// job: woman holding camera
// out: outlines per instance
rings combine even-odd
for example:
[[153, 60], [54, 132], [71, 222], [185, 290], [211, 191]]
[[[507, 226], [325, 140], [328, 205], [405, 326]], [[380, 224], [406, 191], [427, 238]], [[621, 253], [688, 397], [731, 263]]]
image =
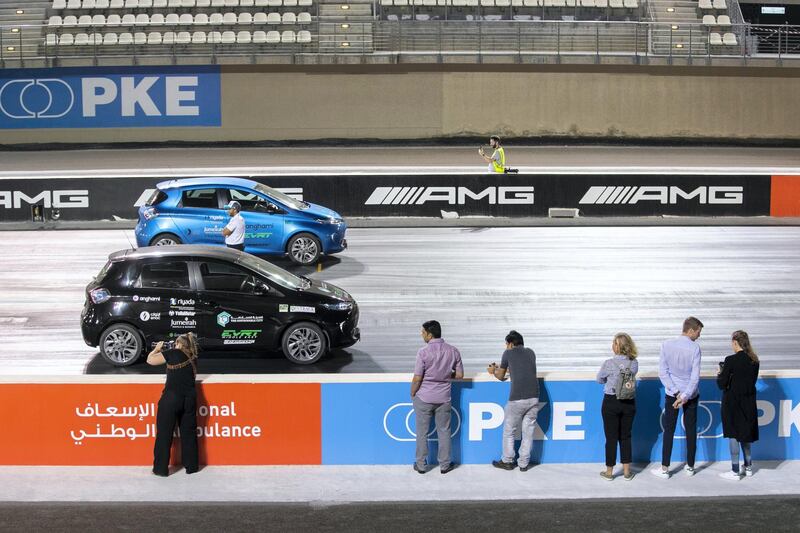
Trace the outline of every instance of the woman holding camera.
[[637, 348], [631, 337], [625, 333], [617, 333], [612, 342], [612, 350], [615, 355], [604, 362], [597, 376], [598, 383], [604, 384], [604, 396], [601, 410], [606, 440], [605, 447], [606, 469], [599, 474], [610, 482], [613, 478], [613, 468], [616, 464], [617, 446], [619, 445], [621, 462], [623, 466], [623, 475], [625, 480], [632, 480], [635, 474], [630, 469], [632, 458], [632, 427], [636, 411], [635, 398], [631, 395], [630, 399], [618, 399], [620, 389], [623, 385], [623, 375], [634, 382], [638, 371]]
[[195, 383], [198, 348], [196, 337], [193, 333], [179, 335], [175, 341], [174, 348], [164, 350], [164, 342], [159, 342], [147, 357], [147, 363], [153, 366], [167, 364], [166, 383], [159, 401], [156, 422], [156, 436], [154, 450], [153, 474], [166, 477], [169, 469], [171, 444], [176, 423], [180, 427], [181, 457], [187, 474], [195, 473], [199, 469], [196, 413], [197, 405]]
[[[723, 436], [729, 439], [732, 469], [719, 475], [725, 479], [739, 480], [743, 474], [747, 476], [752, 476], [751, 443], [759, 439], [758, 414], [756, 399], [756, 384], [760, 365], [758, 357], [751, 344], [748, 335], [745, 331], [737, 330], [732, 334], [731, 343], [734, 354], [727, 357], [721, 365], [717, 378], [718, 387], [723, 391], [721, 406]], [[739, 450], [740, 446], [744, 457], [744, 472], [740, 471], [739, 458]]]

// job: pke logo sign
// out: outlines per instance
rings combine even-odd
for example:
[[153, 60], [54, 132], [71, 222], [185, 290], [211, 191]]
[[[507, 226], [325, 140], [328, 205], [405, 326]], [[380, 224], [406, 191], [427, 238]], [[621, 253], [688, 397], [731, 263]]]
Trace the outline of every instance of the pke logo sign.
[[10, 129], [23, 128], [142, 127], [189, 126], [217, 126], [221, 125], [219, 71], [214, 67], [196, 67], [191, 70], [181, 67], [154, 69], [143, 67], [115, 69], [52, 69], [10, 70], [0, 74], [0, 128]]

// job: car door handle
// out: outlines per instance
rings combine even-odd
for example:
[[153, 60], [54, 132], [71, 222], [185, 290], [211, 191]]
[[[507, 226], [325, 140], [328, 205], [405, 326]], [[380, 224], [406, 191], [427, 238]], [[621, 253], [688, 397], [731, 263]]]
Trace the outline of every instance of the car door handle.
[[218, 303], [213, 301], [202, 301], [203, 304], [207, 306], [216, 307], [218, 307]]

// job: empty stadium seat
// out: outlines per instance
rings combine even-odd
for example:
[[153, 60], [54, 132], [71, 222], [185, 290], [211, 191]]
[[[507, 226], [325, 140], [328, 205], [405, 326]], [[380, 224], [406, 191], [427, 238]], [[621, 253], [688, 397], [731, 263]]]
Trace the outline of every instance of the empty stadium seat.
[[224, 0], [211, 0], [211, 6], [214, 7], [224, 7]]
[[216, 44], [221, 43], [222, 39], [221, 32], [217, 31], [213, 31], [208, 34], [207, 39], [209, 43]]
[[180, 31], [182, 32], [177, 32], [175, 40], [176, 44], [187, 44], [191, 43], [192, 38], [191, 34], [187, 31]]
[[110, 1], [108, 0], [96, 0], [96, 1], [95, 5], [97, 9], [108, 9], [110, 6]]
[[258, 12], [253, 15], [253, 23], [256, 24], [266, 24], [268, 21], [268, 16], [267, 14], [262, 12]]
[[495, 6], [500, 7], [510, 7], [511, 3], [510, 0], [495, 0]]
[[130, 32], [125, 32], [118, 35], [118, 44], [123, 45], [128, 45], [133, 44], [133, 36]]
[[106, 45], [116, 45], [118, 42], [118, 37], [116, 33], [106, 33], [103, 37], [103, 44]]
[[624, 4], [623, 0], [609, 0], [609, 7], [613, 9], [617, 9], [624, 8]]
[[269, 44], [273, 44], [280, 43], [281, 39], [281, 37], [280, 32], [272, 30], [274, 31], [271, 31], [267, 32], [266, 38], [266, 42]]
[[181, 4], [180, 2], [181, 7], [188, 8], [192, 8], [196, 6], [196, 4], [195, 0], [181, 0]]
[[239, 14], [238, 19], [238, 24], [243, 25], [247, 25], [252, 24], [253, 20], [253, 17], [251, 13], [247, 12], [244, 12]]
[[58, 39], [56, 35], [54, 34], [47, 34], [46, 37], [45, 42], [46, 46], [56, 46], [58, 43]]
[[721, 26], [730, 26], [731, 24], [730, 17], [727, 15], [720, 15], [717, 19], [717, 24]]
[[94, 9], [95, 7], [95, 0], [83, 0], [81, 8], [85, 9]]
[[297, 42], [300, 43], [304, 44], [311, 43], [312, 40], [310, 32], [306, 30], [302, 30], [297, 33]]
[[63, 34], [59, 39], [59, 45], [70, 46], [68, 45], [73, 45], [74, 41], [74, 36], [71, 34]]
[[62, 25], [63, 24], [63, 20], [61, 16], [59, 16], [55, 15], [50, 17], [48, 22], [48, 26], [53, 27], [57, 27]]
[[112, 14], [107, 17], [106, 21], [106, 25], [112, 27], [121, 25], [121, 19], [120, 15], [116, 14]]
[[78, 23], [76, 24], [80, 27], [87, 27], [92, 25], [92, 17], [89, 15], [83, 15], [78, 18]]
[[278, 13], [272, 12], [274, 13], [269, 13], [266, 18], [266, 23], [271, 25], [280, 24], [282, 19], [280, 14]]
[[165, 16], [165, 24], [168, 25], [178, 25], [179, 23], [179, 15], [175, 13], [170, 13]]
[[232, 12], [228, 12], [223, 15], [223, 24], [228, 25], [236, 25], [238, 20], [236, 14]]
[[240, 0], [239, 5], [243, 7], [249, 7], [254, 6], [254, 0]]
[[[293, 7], [297, 6], [297, 0], [283, 0], [283, 6], [288, 7]], [[435, 0], [434, 1], [434, 6], [435, 4]]]
[[95, 26], [102, 26], [106, 25], [106, 19], [105, 15], [99, 14], [92, 16], [92, 25]]
[[297, 19], [297, 23], [302, 24], [308, 24], [312, 22], [312, 18], [310, 13], [306, 12], [303, 12], [298, 14]]
[[301, 7], [307, 7], [312, 5], [312, 0], [299, 0], [297, 4]]
[[238, 0], [225, 0], [223, 4], [227, 7], [234, 7], [238, 6], [239, 3]]
[[175, 40], [175, 33], [171, 31], [166, 31], [162, 36], [162, 44], [174, 44]]
[[137, 14], [135, 18], [135, 24], [138, 26], [145, 26], [150, 24], [150, 19], [149, 15], [145, 13], [146, 14]]
[[[122, 9], [124, 4], [126, 8], [127, 5], [121, 0], [110, 0], [110, 9]], [[139, 0], [138, 7], [149, 7], [151, 6], [145, 5], [146, 0]], [[148, 0], [151, 1], [153, 0]]]
[[595, 0], [595, 7], [604, 9], [608, 7], [608, 0]]
[[194, 17], [190, 14], [181, 14], [179, 17], [179, 24], [182, 25], [193, 25], [194, 23]]
[[236, 35], [234, 31], [226, 31], [222, 33], [221, 40], [222, 44], [231, 44], [236, 43]]
[[294, 31], [290, 30], [286, 30], [282, 32], [281, 37], [281, 42], [285, 44], [291, 43], [295, 43], [296, 41], [296, 35]]
[[266, 43], [267, 41], [267, 36], [266, 32], [262, 31], [255, 31], [253, 34], [252, 38], [254, 43], [260, 43], [258, 44]]
[[125, 0], [124, 5], [125, 8], [130, 9], [134, 9], [139, 7], [139, 0]]
[[291, 12], [287, 12], [282, 14], [282, 23], [285, 24], [295, 24], [296, 22], [296, 17], [295, 13]]
[[[157, 8], [166, 8], [168, 3], [167, 0], [153, 0], [153, 4], [152, 7]], [[164, 37], [166, 36], [162, 36], [162, 44], [164, 41]]]
[[79, 0], [69, 0], [67, 4], [67, 8], [70, 9], [80, 9], [81, 7], [81, 1]]
[[703, 10], [708, 10], [713, 9], [713, 7], [712, 0], [699, 0], [698, 5], [699, 8]]
[[712, 45], [722, 45], [722, 38], [720, 34], [721, 33], [713, 32], [709, 34], [709, 44]]
[[197, 25], [208, 25], [209, 23], [209, 18], [207, 14], [201, 13], [194, 16], [194, 24]]
[[66, 0], [54, 0], [52, 7], [53, 9], [58, 10], [66, 9], [67, 5], [67, 4]]
[[133, 37], [134, 41], [134, 44], [139, 45], [143, 45], [148, 43], [149, 36], [147, 33], [143, 32], [135, 32]]
[[638, 5], [638, 0], [623, 0], [624, 7], [627, 9], [637, 9], [639, 4]]
[[209, 1], [211, 0], [196, 0], [196, 6], [199, 7], [203, 8], [204, 7], [210, 7], [211, 2]]
[[[727, 10], [727, 5], [726, 0], [713, 0], [713, 8], [719, 10]], [[723, 39], [724, 41], [724, 36]]]
[[716, 18], [712, 15], [704, 15], [702, 19], [702, 24], [706, 26], [715, 26], [716, 24]]
[[219, 25], [223, 24], [223, 15], [220, 13], [212, 13], [209, 18], [209, 23], [213, 25]]
[[167, 5], [167, 7], [173, 8], [177, 8], [181, 7], [181, 0], [168, 0]]
[[252, 42], [252, 37], [251, 32], [246, 30], [242, 30], [237, 33], [237, 43], [242, 44], [248, 44]]
[[131, 26], [135, 25], [135, 15], [131, 14], [126, 14], [122, 16], [121, 23], [124, 26]]
[[191, 40], [192, 44], [205, 44], [207, 39], [206, 37], [206, 33], [203, 31], [196, 31], [192, 34], [192, 38]]
[[75, 45], [82, 46], [88, 45], [89, 43], [89, 35], [85, 33], [80, 33], [75, 35]]
[[164, 25], [165, 23], [165, 19], [164, 15], [159, 13], [154, 13], [150, 18], [150, 25]]
[[726, 32], [722, 37], [722, 41], [724, 45], [733, 46], [737, 45], [737, 39], [735, 34], [730, 32]]
[[147, 40], [147, 44], [153, 45], [154, 44], [162, 44], [163, 40], [162, 34], [159, 32], [149, 32]]
[[104, 36], [102, 33], [96, 32], [90, 35], [90, 44], [93, 44], [102, 45], [104, 40]]

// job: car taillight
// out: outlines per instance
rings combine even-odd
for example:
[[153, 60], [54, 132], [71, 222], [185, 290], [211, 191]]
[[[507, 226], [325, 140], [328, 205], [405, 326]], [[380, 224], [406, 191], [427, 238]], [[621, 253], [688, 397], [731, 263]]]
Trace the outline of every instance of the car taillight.
[[90, 291], [89, 295], [91, 299], [94, 304], [100, 304], [105, 302], [109, 300], [111, 296], [109, 291], [103, 288], [97, 288]]
[[158, 214], [157, 210], [153, 207], [152, 207], [145, 209], [143, 212], [143, 216], [146, 220], [150, 220], [156, 217]]

